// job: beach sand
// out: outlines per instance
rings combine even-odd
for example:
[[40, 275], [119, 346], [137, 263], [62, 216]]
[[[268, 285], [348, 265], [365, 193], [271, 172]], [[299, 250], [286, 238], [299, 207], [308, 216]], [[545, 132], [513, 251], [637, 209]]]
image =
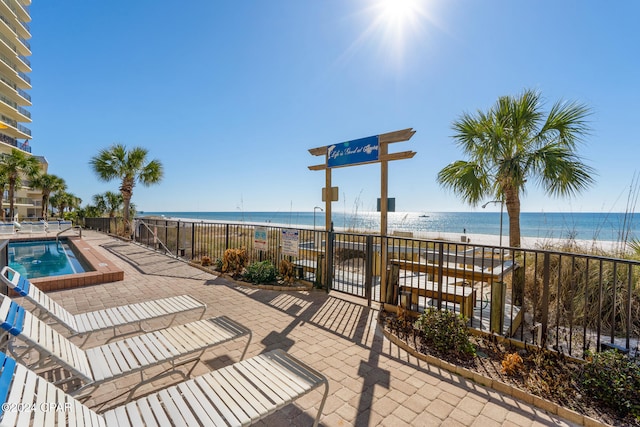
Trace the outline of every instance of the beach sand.
[[[500, 236], [496, 235], [478, 234], [446, 233], [440, 232], [423, 232], [419, 233], [414, 233], [414, 237], [424, 238], [434, 240], [445, 240], [453, 242], [468, 243], [481, 245], [496, 246], [500, 246]], [[610, 241], [575, 240], [575, 248], [586, 253], [591, 253], [595, 252], [611, 254], [620, 253], [621, 246], [620, 242]], [[567, 246], [567, 239], [521, 237], [521, 247], [524, 249], [559, 249]], [[508, 246], [509, 239], [506, 234], [502, 239], [502, 246]]]

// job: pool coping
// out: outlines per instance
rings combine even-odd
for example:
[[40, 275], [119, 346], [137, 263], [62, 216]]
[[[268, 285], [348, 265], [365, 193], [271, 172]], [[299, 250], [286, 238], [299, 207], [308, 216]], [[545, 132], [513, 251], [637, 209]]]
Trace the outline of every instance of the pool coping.
[[[83, 259], [81, 260], [91, 267], [94, 271], [64, 275], [35, 278], [29, 280], [42, 291], [54, 291], [74, 288], [124, 280], [124, 271], [119, 268], [91, 246], [88, 242], [77, 236], [65, 236], [64, 238], [70, 245], [75, 247], [77, 255]], [[31, 236], [23, 238], [14, 238], [10, 241], [20, 242], [40, 240], [56, 240], [45, 236]]]

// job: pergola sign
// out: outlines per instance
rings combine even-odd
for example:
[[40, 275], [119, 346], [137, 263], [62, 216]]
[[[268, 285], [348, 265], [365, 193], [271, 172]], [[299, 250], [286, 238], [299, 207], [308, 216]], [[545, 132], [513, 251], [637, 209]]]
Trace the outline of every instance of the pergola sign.
[[[380, 199], [381, 227], [381, 236], [387, 236], [388, 190], [388, 161], [413, 158], [417, 152], [408, 151], [393, 153], [388, 153], [388, 144], [409, 140], [416, 132], [411, 128], [406, 129], [326, 146], [309, 149], [310, 154], [314, 156], [325, 156], [324, 164], [309, 166], [309, 170], [325, 170], [325, 193], [331, 189], [331, 169], [333, 168], [375, 163], [381, 163], [381, 195]], [[325, 197], [325, 230], [331, 230], [331, 207], [332, 197]], [[387, 252], [386, 245], [386, 239], [382, 239], [381, 256], [382, 265], [386, 265]], [[381, 274], [382, 289], [386, 286], [386, 274]]]
[[[333, 168], [375, 163], [381, 163], [381, 234], [386, 235], [387, 228], [388, 196], [388, 161], [413, 158], [417, 152], [408, 151], [393, 153], [388, 153], [388, 143], [407, 141], [415, 134], [415, 130], [408, 128], [406, 129], [321, 147], [309, 149], [310, 154], [325, 157], [325, 164], [309, 166], [309, 170], [326, 170], [326, 184], [323, 190], [326, 194], [327, 189], [332, 189], [331, 182], [331, 169]], [[324, 197], [325, 205], [325, 227], [328, 231], [331, 226], [331, 205], [332, 197]]]

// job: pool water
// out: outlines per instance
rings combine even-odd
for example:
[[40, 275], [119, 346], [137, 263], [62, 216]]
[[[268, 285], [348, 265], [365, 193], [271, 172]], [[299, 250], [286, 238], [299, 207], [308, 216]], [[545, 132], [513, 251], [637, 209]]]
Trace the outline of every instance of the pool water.
[[9, 242], [9, 266], [30, 279], [42, 277], [55, 276], [80, 273], [92, 270], [80, 261], [68, 243], [63, 240], [39, 240], [41, 241]]

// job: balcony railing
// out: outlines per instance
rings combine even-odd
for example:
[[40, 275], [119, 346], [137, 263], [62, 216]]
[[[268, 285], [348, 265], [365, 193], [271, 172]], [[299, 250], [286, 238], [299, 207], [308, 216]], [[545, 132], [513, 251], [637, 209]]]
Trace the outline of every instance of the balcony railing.
[[17, 93], [25, 99], [27, 99], [30, 103], [31, 101], [31, 96], [25, 91], [19, 88], [16, 88]]
[[22, 72], [17, 72], [18, 76], [22, 78], [25, 81], [30, 84], [31, 84], [31, 79], [26, 74]]
[[17, 129], [21, 132], [30, 136], [32, 135], [31, 130], [23, 125], [19, 124], [17, 125]]
[[18, 39], [24, 46], [28, 48], [29, 51], [31, 51], [31, 46], [29, 42], [23, 38], [19, 37], [18, 38]]
[[26, 141], [23, 143], [19, 144], [18, 148], [25, 152], [32, 153], [32, 149], [28, 142]]
[[22, 55], [18, 55], [18, 58], [23, 62], [30, 68], [31, 68], [31, 64], [30, 60], [26, 58], [26, 57]]
[[17, 110], [23, 115], [29, 118], [31, 118], [31, 114], [30, 111], [26, 110], [26, 109], [20, 106], [17, 106]]

